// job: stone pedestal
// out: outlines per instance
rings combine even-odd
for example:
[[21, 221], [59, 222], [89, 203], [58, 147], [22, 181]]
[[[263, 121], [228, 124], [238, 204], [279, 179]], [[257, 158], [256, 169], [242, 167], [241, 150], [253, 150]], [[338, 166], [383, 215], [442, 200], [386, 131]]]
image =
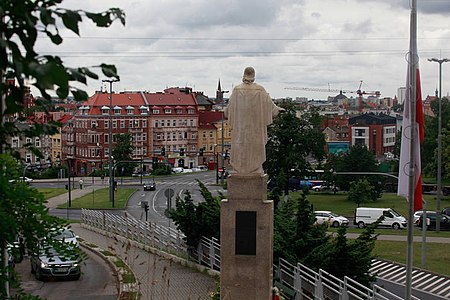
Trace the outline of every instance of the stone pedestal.
[[253, 176], [245, 176], [233, 173], [228, 179], [228, 199], [221, 201], [221, 236], [220, 240], [221, 246], [221, 299], [241, 299], [252, 300], [271, 299], [273, 252], [273, 202], [267, 200], [267, 178], [259, 175]]

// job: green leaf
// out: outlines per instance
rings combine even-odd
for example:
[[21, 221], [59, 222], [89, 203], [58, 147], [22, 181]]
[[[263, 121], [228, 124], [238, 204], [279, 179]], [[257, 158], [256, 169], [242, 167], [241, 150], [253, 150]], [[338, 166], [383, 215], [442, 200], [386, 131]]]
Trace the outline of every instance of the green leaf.
[[72, 31], [78, 35], [79, 35], [79, 31], [78, 22], [82, 21], [80, 16], [77, 12], [69, 10], [68, 10], [63, 14], [62, 15], [62, 19], [65, 26]]
[[82, 72], [88, 76], [89, 77], [95, 79], [99, 79], [99, 76], [95, 73], [91, 72], [88, 68], [84, 67], [80, 68]]
[[52, 16], [52, 11], [42, 7], [40, 9], [40, 14], [41, 22], [46, 26], [51, 24], [55, 24], [55, 20]]
[[75, 100], [80, 101], [84, 101], [88, 99], [89, 97], [87, 93], [83, 90], [75, 89], [77, 90], [72, 90], [71, 92], [73, 95], [75, 99]]
[[85, 75], [83, 72], [79, 72], [81, 71], [81, 68], [68, 68], [69, 73], [71, 77], [70, 79], [76, 81], [86, 84], [87, 84], [87, 80]]
[[117, 70], [115, 66], [113, 65], [105, 64], [101, 64], [100, 66], [104, 75], [108, 77], [114, 77], [118, 79], [120, 78], [117, 74]]
[[49, 36], [49, 37], [53, 43], [57, 45], [61, 44], [63, 40], [61, 36], [57, 33], [58, 34], [54, 34], [50, 33], [52, 32], [46, 31], [47, 36]]

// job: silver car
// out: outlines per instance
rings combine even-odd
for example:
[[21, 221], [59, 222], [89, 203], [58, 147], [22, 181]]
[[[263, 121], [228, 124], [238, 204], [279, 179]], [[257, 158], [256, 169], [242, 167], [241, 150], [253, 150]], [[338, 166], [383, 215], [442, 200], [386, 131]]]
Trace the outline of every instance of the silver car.
[[80, 257], [75, 251], [71, 254], [62, 255], [51, 246], [42, 246], [37, 253], [31, 255], [30, 261], [31, 263], [31, 272], [35, 274], [35, 279], [43, 281], [49, 278], [67, 278], [75, 280], [79, 279], [81, 275], [80, 262]]
[[334, 227], [344, 226], [348, 226], [349, 222], [350, 221], [346, 218], [342, 216], [337, 215], [337, 214], [330, 211], [316, 211], [314, 212], [316, 219], [316, 224], [321, 225], [319, 224], [327, 223]]

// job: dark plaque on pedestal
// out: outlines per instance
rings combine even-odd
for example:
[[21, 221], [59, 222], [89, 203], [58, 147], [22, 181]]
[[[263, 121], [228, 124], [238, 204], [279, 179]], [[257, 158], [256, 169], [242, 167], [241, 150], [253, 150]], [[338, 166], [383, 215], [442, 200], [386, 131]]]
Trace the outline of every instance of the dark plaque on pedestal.
[[257, 216], [256, 211], [236, 211], [236, 215], [235, 250], [235, 255], [256, 255], [256, 218]]

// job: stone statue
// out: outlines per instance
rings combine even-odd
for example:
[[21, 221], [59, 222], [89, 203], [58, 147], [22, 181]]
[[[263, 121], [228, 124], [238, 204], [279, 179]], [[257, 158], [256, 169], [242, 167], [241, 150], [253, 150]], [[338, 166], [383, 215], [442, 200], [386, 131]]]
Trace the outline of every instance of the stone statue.
[[244, 69], [243, 83], [235, 87], [230, 97], [228, 106], [224, 112], [225, 116], [228, 120], [229, 125], [231, 129], [231, 152], [230, 163], [235, 172], [242, 174], [263, 174], [262, 165], [266, 158], [265, 149], [265, 145], [267, 141], [267, 126], [272, 123], [272, 119], [283, 109], [275, 105], [269, 95], [262, 86], [254, 83], [255, 77], [255, 70], [251, 66]]

